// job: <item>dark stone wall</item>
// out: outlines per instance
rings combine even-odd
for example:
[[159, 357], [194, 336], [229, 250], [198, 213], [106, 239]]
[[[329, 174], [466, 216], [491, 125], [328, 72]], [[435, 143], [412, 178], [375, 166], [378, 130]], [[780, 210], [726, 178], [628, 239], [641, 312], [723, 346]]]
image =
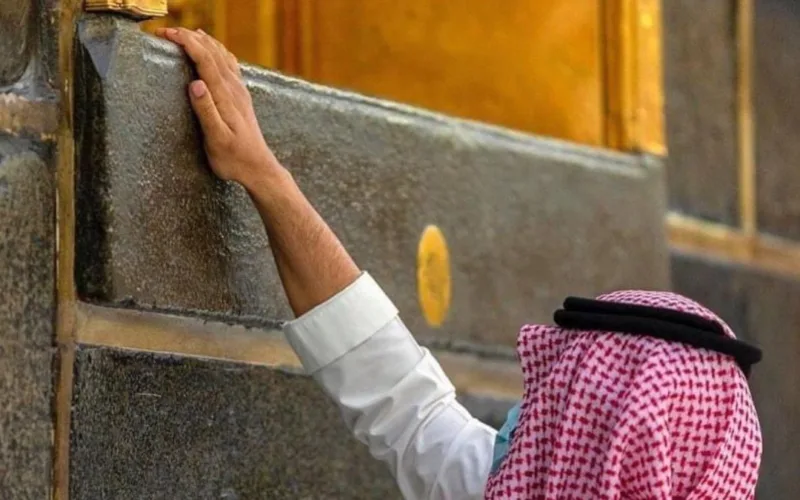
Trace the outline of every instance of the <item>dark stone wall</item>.
[[670, 208], [686, 214], [717, 222], [736, 225], [739, 217], [738, 202], [736, 94], [737, 73], [735, 0], [668, 0], [663, 2], [665, 95], [668, 148], [667, 171]]
[[0, 0], [0, 499], [48, 498], [51, 489], [52, 437], [52, 389], [54, 350], [53, 344], [55, 304], [55, 189], [54, 147], [51, 141], [56, 112], [52, 91], [52, 70], [57, 57], [53, 50], [56, 43], [43, 39], [53, 33], [53, 1]]
[[[441, 345], [450, 340], [512, 345], [522, 322], [546, 319], [567, 293], [594, 294], [621, 287], [665, 287], [668, 281], [668, 257], [662, 222], [666, 203], [660, 162], [537, 139], [327, 89], [251, 68], [244, 68], [261, 123], [272, 147], [362, 266], [374, 274], [397, 303], [414, 332]], [[192, 73], [175, 47], [142, 34], [132, 22], [91, 15], [79, 27], [76, 93], [77, 195], [77, 285], [82, 300], [149, 311], [169, 311], [244, 323], [274, 323], [290, 316], [258, 214], [240, 188], [216, 180], [207, 168], [184, 90]], [[71, 442], [71, 494], [78, 498], [396, 498], [393, 480], [342, 427], [339, 415], [308, 378], [264, 367], [85, 347], [76, 360]], [[417, 239], [427, 224], [439, 224], [448, 240], [453, 268], [454, 301], [449, 321], [441, 332], [427, 328], [418, 310], [416, 284]], [[480, 419], [499, 427], [512, 403], [463, 393], [461, 399]]]
[[[264, 131], [282, 161], [359, 262], [386, 287], [413, 330], [420, 336], [512, 345], [521, 323], [546, 319], [567, 293], [594, 294], [618, 287], [666, 287], [668, 270], [662, 221], [665, 201], [661, 169], [657, 162], [537, 139], [322, 88], [247, 67], [246, 74]], [[203, 163], [202, 150], [185, 95], [190, 70], [175, 48], [142, 34], [130, 23], [94, 18], [81, 25], [82, 52], [79, 108], [87, 114], [82, 119], [78, 218], [78, 286], [85, 300], [144, 308], [222, 314], [232, 318], [255, 316], [275, 321], [290, 317], [258, 217], [242, 190], [215, 180]], [[453, 308], [444, 329], [436, 331], [426, 328], [416, 301], [416, 257], [418, 238], [428, 223], [440, 225], [449, 242], [453, 275]]]
[[31, 34], [36, 24], [32, 22], [35, 5], [31, 0], [4, 0], [0, 5], [0, 54], [4, 54], [0, 58], [0, 88], [11, 85], [20, 79], [30, 60], [31, 46]]
[[338, 411], [310, 378], [265, 367], [86, 347], [78, 352], [76, 361], [71, 460], [71, 499], [78, 500], [103, 498], [126, 499], [244, 499], [350, 498], [355, 499], [400, 498], [387, 468], [371, 458], [366, 449], [346, 432]]
[[[664, 2], [666, 107], [669, 154], [667, 162], [670, 209], [734, 227], [738, 225], [737, 115], [736, 110], [737, 61], [736, 44], [737, 3], [733, 0], [696, 1], [672, 0]], [[800, 433], [800, 401], [795, 382], [800, 376], [797, 360], [800, 355], [800, 315], [796, 306], [800, 301], [800, 281], [751, 268], [687, 255], [672, 256], [672, 280], [675, 290], [702, 302], [720, 314], [741, 337], [761, 345], [766, 359], [754, 369], [751, 384], [763, 430], [765, 450], [758, 492], [759, 498], [795, 498], [797, 489], [800, 455], [795, 444]], [[755, 32], [754, 99], [756, 147], [758, 230], [794, 240], [800, 238], [800, 207], [797, 195], [800, 190], [800, 172], [797, 168], [800, 97], [795, 85], [800, 68], [796, 55], [800, 49], [800, 4], [791, 0], [755, 0]]]
[[43, 498], [48, 495], [51, 461], [51, 406], [53, 314], [55, 310], [54, 287], [54, 185], [47, 147], [34, 141], [0, 135], [0, 498]]
[[673, 284], [676, 291], [699, 301], [719, 314], [734, 330], [738, 336], [760, 346], [764, 353], [764, 361], [754, 367], [750, 382], [759, 415], [764, 441], [764, 454], [757, 497], [768, 499], [796, 498], [800, 465], [800, 448], [796, 445], [800, 431], [800, 393], [797, 389], [797, 382], [800, 378], [800, 334], [800, 308], [800, 281], [718, 261], [678, 254], [672, 258]]
[[795, 240], [800, 239], [800, 170], [797, 165], [800, 154], [800, 90], [796, 84], [800, 76], [800, 60], [797, 56], [800, 51], [800, 3], [792, 0], [756, 0], [755, 5], [755, 34], [756, 50], [755, 73], [755, 111], [757, 171], [758, 219], [759, 226], [763, 231]]

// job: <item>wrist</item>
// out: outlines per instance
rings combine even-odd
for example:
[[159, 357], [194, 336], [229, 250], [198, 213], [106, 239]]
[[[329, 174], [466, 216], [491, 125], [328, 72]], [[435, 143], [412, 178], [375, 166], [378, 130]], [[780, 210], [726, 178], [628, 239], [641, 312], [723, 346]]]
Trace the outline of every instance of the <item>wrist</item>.
[[261, 161], [249, 165], [245, 168], [243, 168], [239, 178], [234, 180], [241, 185], [249, 192], [254, 191], [262, 187], [261, 184], [270, 184], [274, 182], [282, 180], [282, 178], [289, 175], [285, 168], [280, 164], [274, 156], [270, 154]]
[[278, 193], [284, 193], [290, 188], [296, 185], [289, 171], [287, 170], [275, 160], [266, 162], [258, 168], [254, 168], [248, 169], [248, 175], [244, 178], [238, 181], [255, 201], [263, 203], [276, 199]]

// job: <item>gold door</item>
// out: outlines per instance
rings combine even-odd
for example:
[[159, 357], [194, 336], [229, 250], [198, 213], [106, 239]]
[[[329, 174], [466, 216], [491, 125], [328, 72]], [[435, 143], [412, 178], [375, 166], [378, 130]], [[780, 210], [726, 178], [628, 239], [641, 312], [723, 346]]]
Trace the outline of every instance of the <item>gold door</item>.
[[170, 19], [153, 21], [148, 26], [175, 24], [208, 30], [225, 43], [241, 59], [327, 85], [406, 103], [461, 117], [594, 146], [664, 154], [661, 70], [661, 33], [660, 0], [503, 0], [464, 0], [457, 2], [422, 0], [170, 0]]

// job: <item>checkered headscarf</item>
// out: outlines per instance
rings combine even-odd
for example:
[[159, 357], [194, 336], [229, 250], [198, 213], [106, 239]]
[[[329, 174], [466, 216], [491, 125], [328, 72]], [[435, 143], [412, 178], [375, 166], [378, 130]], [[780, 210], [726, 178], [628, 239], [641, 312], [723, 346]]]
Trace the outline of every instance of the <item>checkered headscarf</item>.
[[[743, 499], [753, 499], [762, 449], [760, 426], [746, 379], [734, 360], [722, 354], [649, 337], [594, 331], [568, 331], [556, 326], [531, 325], [523, 327], [518, 340], [518, 351], [525, 380], [525, 391], [518, 424], [507, 455], [498, 471], [489, 478], [486, 490], [486, 499]], [[668, 292], [618, 292], [599, 297], [603, 301], [670, 309], [697, 315], [722, 325], [727, 336], [735, 337], [729, 327], [713, 313], [689, 299]]]

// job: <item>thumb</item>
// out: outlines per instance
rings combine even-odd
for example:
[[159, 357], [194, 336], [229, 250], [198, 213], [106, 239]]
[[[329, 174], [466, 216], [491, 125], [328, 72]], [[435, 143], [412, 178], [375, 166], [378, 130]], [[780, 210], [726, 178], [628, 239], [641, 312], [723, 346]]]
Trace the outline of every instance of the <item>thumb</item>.
[[194, 111], [197, 116], [204, 133], [206, 141], [215, 141], [230, 133], [228, 126], [222, 119], [211, 94], [206, 84], [201, 79], [190, 83], [189, 90], [191, 104]]

